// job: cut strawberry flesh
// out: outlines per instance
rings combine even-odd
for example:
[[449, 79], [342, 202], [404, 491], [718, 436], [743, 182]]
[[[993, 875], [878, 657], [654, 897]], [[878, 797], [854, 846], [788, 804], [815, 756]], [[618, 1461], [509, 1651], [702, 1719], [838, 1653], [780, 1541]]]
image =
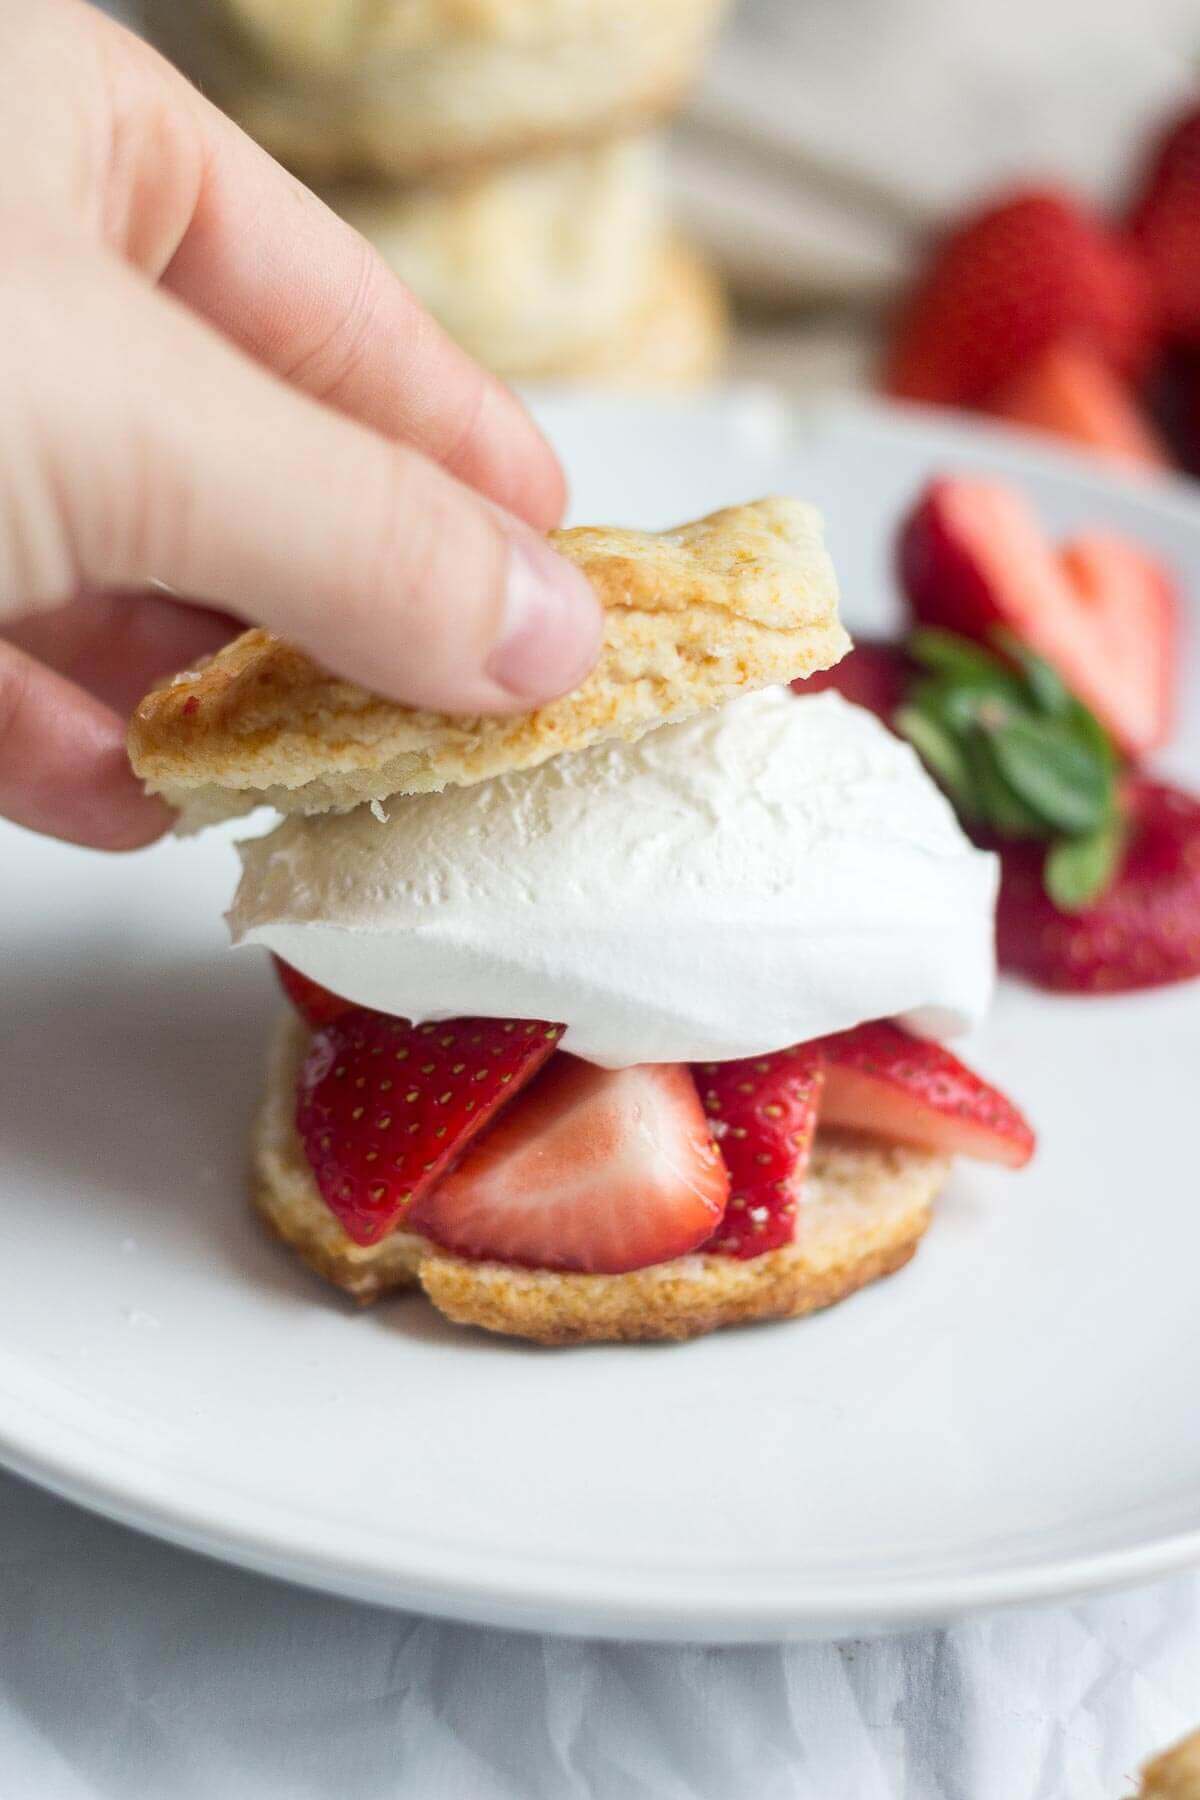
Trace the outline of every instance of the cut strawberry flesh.
[[915, 1039], [895, 1025], [881, 1022], [762, 1057], [702, 1066], [642, 1065], [611, 1072], [555, 1051], [563, 1028], [536, 1022], [465, 1019], [421, 1026], [353, 1007], [316, 1032], [297, 1084], [297, 1128], [323, 1198], [356, 1243], [373, 1245], [401, 1225], [459, 1254], [530, 1267], [604, 1274], [642, 1269], [698, 1250], [748, 1259], [795, 1241], [802, 1191], [818, 1122], [932, 1150], [1020, 1166], [1032, 1154], [1033, 1134], [1012, 1105], [942, 1047]]
[[533, 1077], [553, 1054], [564, 1028], [542, 1022], [472, 1018], [420, 1025], [355, 1007], [317, 1031], [298, 1079], [296, 1126], [323, 1198], [356, 1243], [370, 1246], [386, 1236], [439, 1180], [500, 1108]]
[[690, 1073], [681, 1065], [642, 1065], [610, 1072], [561, 1053], [451, 1172], [413, 1204], [409, 1225], [457, 1254], [532, 1267], [616, 1274], [667, 1261], [698, 1248], [712, 1233], [728, 1198], [729, 1176], [714, 1143]]
[[1119, 464], [1156, 468], [1168, 466], [1168, 454], [1128, 388], [1099, 356], [1086, 347], [1065, 343], [1051, 346], [996, 394], [985, 410], [1011, 423], [1041, 431], [1082, 446]]
[[944, 1155], [959, 1155], [1018, 1168], [1028, 1161], [1034, 1150], [1034, 1133], [1006, 1096], [985, 1082], [943, 1046], [915, 1038], [894, 1024], [878, 1021], [823, 1040], [827, 1064], [820, 1113], [821, 1126], [839, 1126]]
[[1156, 782], [1129, 781], [1124, 794], [1131, 836], [1116, 879], [1096, 903], [1076, 915], [1058, 911], [1047, 895], [1043, 883], [1043, 846], [1023, 843], [999, 845], [1003, 872], [997, 912], [997, 946], [1000, 965], [1049, 989], [1080, 993], [1115, 993], [1170, 983], [1200, 976], [1200, 800]]
[[1100, 717], [1128, 753], [1140, 755], [1163, 742], [1170, 725], [1170, 673], [1174, 659], [1174, 603], [1167, 573], [1139, 548], [1109, 533], [1088, 533], [1056, 552], [1021, 495], [1000, 483], [968, 478], [941, 478], [930, 485], [902, 529], [899, 547], [900, 576], [916, 620], [983, 641], [1001, 626], [1054, 665], [1069, 688]]
[[1058, 615], [1064, 604], [1064, 579], [1055, 551], [1023, 497], [1002, 483], [966, 477], [942, 477], [929, 484], [902, 527], [897, 551], [902, 586], [917, 621], [975, 639], [984, 639], [995, 626], [1007, 626], [1029, 643], [1026, 633], [1045, 615]]
[[730, 1178], [730, 1195], [724, 1218], [704, 1250], [746, 1259], [794, 1242], [801, 1194], [816, 1131], [824, 1074], [824, 1059], [819, 1046], [804, 1045], [772, 1055], [718, 1064], [697, 1065], [693, 1074]]
[[1111, 532], [1091, 531], [1062, 544], [1058, 555], [1072, 588], [1097, 628], [1099, 643], [1093, 647], [1084, 686], [1072, 689], [1106, 719], [1124, 748], [1134, 755], [1146, 754], [1167, 741], [1173, 724], [1173, 667], [1176, 650], [1176, 605], [1173, 585], [1165, 569], [1138, 546]]
[[294, 1008], [312, 1029], [318, 1029], [352, 1009], [352, 1003], [324, 988], [272, 952], [272, 959], [280, 985]]

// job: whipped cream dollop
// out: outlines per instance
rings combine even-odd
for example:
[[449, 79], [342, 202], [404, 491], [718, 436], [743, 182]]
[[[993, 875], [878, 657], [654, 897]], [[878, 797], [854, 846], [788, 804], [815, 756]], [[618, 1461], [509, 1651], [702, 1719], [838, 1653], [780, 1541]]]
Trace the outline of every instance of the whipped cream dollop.
[[241, 848], [243, 875], [229, 919], [235, 943], [266, 945], [318, 983], [351, 1000], [420, 1022], [467, 1015], [546, 1019], [567, 1025], [563, 1047], [600, 1065], [731, 1059], [765, 1053], [873, 1018], [900, 1017], [924, 1035], [949, 1036], [980, 1020], [992, 991], [996, 859], [973, 848], [913, 752], [869, 714], [829, 692], [804, 699], [774, 688], [627, 743], [606, 743], [470, 787], [394, 799], [386, 819], [363, 807], [342, 816], [294, 817]]

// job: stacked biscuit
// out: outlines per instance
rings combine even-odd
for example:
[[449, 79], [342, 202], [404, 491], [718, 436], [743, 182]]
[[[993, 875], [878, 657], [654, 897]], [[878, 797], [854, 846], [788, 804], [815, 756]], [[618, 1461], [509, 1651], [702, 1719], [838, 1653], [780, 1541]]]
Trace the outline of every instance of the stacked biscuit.
[[719, 361], [725, 325], [719, 285], [697, 256], [669, 233], [649, 128], [672, 111], [696, 71], [724, 0], [146, 0], [147, 23], [159, 43], [220, 105], [360, 229], [452, 334], [477, 358], [507, 378], [680, 386], [705, 378]]

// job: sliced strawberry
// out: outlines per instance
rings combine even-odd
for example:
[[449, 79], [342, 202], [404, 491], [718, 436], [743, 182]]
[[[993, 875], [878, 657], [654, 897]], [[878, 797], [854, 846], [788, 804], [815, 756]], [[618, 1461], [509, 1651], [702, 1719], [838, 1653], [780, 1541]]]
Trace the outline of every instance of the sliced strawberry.
[[1148, 279], [1137, 255], [1069, 194], [1032, 189], [1012, 194], [969, 217], [941, 241], [899, 320], [882, 380], [887, 391], [906, 398], [950, 405], [982, 405], [1051, 344], [1068, 341], [1084, 344], [1121, 375], [1134, 376], [1143, 369], [1153, 346], [1154, 322]]
[[1098, 902], [1079, 914], [1060, 913], [1045, 894], [1042, 879], [1043, 848], [1035, 843], [1001, 845], [1002, 879], [997, 915], [997, 946], [1000, 965], [1049, 989], [1082, 993], [1109, 993], [1175, 982], [1200, 975], [1200, 800], [1161, 784], [1140, 780], [1129, 782], [1125, 797], [1131, 836], [1117, 877]]
[[351, 1009], [352, 1004], [316, 983], [278, 956], [272, 953], [272, 960], [281, 986], [292, 1005], [310, 1027], [315, 1030], [329, 1023]]
[[564, 1027], [537, 1022], [470, 1018], [420, 1025], [355, 1007], [317, 1031], [297, 1082], [297, 1128], [323, 1198], [355, 1242], [369, 1246], [383, 1238], [440, 1178], [502, 1106], [514, 1096], [552, 1056]]
[[685, 1066], [650, 1064], [610, 1071], [562, 1054], [441, 1183], [428, 1190], [413, 1208], [410, 1225], [444, 1246], [463, 1255], [543, 1268], [613, 1274], [649, 1266], [694, 1250], [710, 1236], [726, 1205], [730, 1180], [713, 1140], [692, 1078]]
[[794, 1241], [798, 1205], [816, 1130], [825, 1067], [820, 1047], [803, 1045], [763, 1057], [696, 1066], [693, 1074], [729, 1175], [730, 1194], [725, 1217], [704, 1250], [748, 1259]]
[[1154, 151], [1130, 216], [1130, 230], [1148, 266], [1163, 328], [1172, 336], [1186, 342], [1200, 342], [1200, 108], [1189, 108], [1169, 129]]
[[[1100, 636], [1100, 649], [1093, 648], [1085, 674], [1081, 664], [1069, 686], [1091, 704], [1129, 754], [1139, 757], [1163, 745], [1171, 735], [1174, 710], [1174, 670], [1177, 656], [1178, 608], [1174, 583], [1166, 568], [1137, 544], [1109, 531], [1091, 530], [1060, 544], [1059, 561], [1079, 602]], [[1068, 664], [1060, 659], [1059, 667], [1066, 680]]]
[[1056, 436], [1087, 448], [1109, 460], [1125, 465], [1159, 468], [1169, 466], [1168, 453], [1128, 387], [1093, 350], [1066, 342], [1053, 344], [998, 391], [984, 409], [1009, 422]]
[[1006, 1097], [975, 1074], [943, 1046], [915, 1038], [895, 1024], [878, 1021], [822, 1040], [827, 1062], [820, 1125], [845, 1127], [942, 1154], [960, 1155], [1019, 1168], [1032, 1157], [1035, 1139], [1029, 1125]]
[[913, 665], [902, 649], [886, 641], [858, 638], [850, 652], [834, 667], [791, 683], [793, 691], [802, 697], [832, 688], [850, 702], [864, 707], [888, 724], [902, 702], [913, 671]]
[[1163, 568], [1138, 547], [1109, 533], [1089, 533], [1056, 552], [1021, 494], [1003, 484], [974, 478], [940, 478], [931, 483], [902, 527], [897, 554], [901, 581], [916, 620], [984, 641], [1001, 625], [1054, 665], [1069, 688], [1099, 716], [1127, 752], [1138, 756], [1162, 743], [1170, 730], [1170, 673], [1175, 660], [1175, 609], [1170, 579]]

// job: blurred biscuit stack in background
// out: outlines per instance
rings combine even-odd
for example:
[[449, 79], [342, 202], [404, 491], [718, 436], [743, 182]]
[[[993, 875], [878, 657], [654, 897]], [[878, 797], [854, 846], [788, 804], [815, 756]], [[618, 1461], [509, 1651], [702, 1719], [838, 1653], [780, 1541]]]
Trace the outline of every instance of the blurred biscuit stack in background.
[[149, 35], [225, 110], [360, 229], [449, 331], [481, 361], [508, 379], [568, 380], [637, 387], [685, 387], [715, 372], [728, 330], [720, 284], [700, 256], [671, 232], [651, 129], [677, 109], [701, 64], [724, 0], [143, 0]]

